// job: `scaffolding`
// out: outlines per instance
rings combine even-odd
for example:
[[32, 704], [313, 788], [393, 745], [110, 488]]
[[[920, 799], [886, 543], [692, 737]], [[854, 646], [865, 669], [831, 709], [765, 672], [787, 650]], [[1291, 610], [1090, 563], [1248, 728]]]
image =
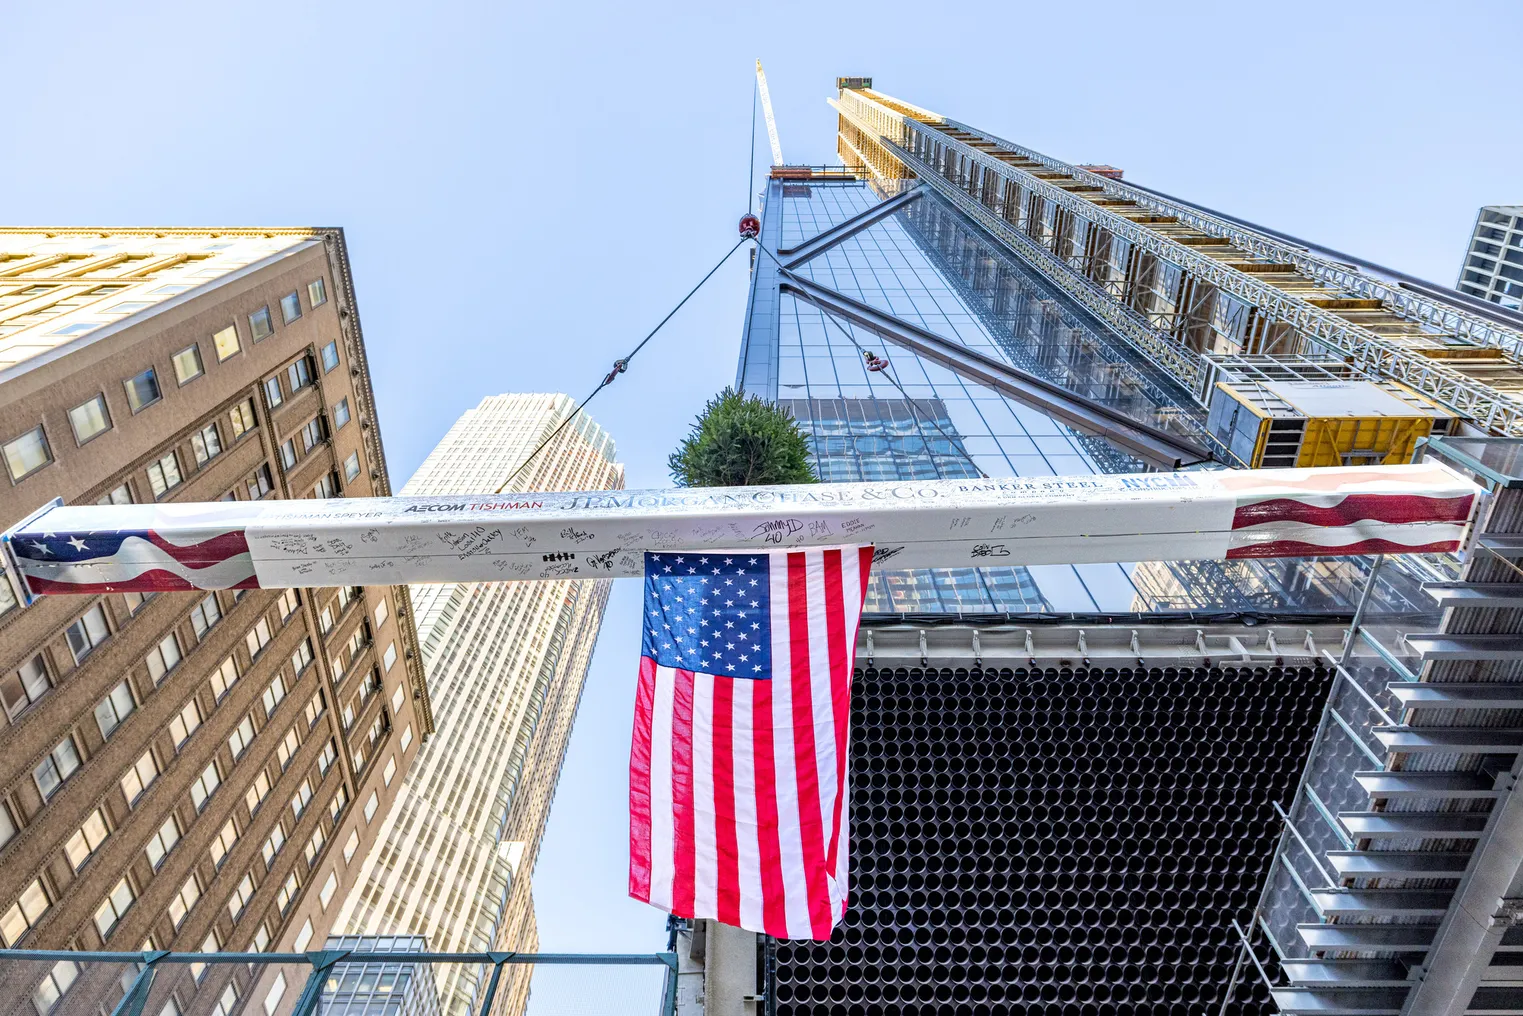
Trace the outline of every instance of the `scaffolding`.
[[1398, 286], [1220, 216], [1046, 156], [869, 89], [844, 88], [832, 103], [839, 115], [838, 148], [843, 159], [881, 181], [919, 177], [1034, 265], [1168, 372], [1195, 386], [1202, 380], [1204, 354], [1312, 354], [1339, 358], [1362, 378], [1395, 380], [1494, 434], [1523, 436], [1523, 333], [1427, 291]]

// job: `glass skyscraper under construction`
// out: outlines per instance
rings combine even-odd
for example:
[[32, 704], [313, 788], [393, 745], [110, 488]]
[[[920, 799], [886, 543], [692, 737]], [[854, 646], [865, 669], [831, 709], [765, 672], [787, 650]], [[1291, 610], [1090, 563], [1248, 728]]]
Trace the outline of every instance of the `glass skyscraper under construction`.
[[[1373, 582], [1370, 558], [986, 567], [895, 571], [888, 560], [876, 565], [858, 645], [851, 757], [851, 907], [829, 944], [764, 942], [755, 978], [772, 1016], [822, 1012], [941, 1013], [1274, 1012], [1268, 987], [1249, 969], [1232, 921], [1249, 928], [1289, 894], [1311, 907], [1274, 808], [1285, 801], [1295, 823], [1318, 822], [1297, 786], [1328, 697], [1353, 716], [1335, 652], [1356, 610], [1419, 630], [1438, 621], [1424, 585], [1455, 577], [1453, 559], [1392, 558]], [[1074, 167], [875, 91], [869, 79], [838, 80], [838, 167], [774, 166], [766, 181], [737, 377], [742, 389], [787, 407], [809, 436], [819, 478], [829, 481], [1054, 477], [1160, 469], [1329, 465], [1409, 461], [1413, 434], [1451, 434], [1463, 425], [1513, 434], [1523, 423], [1511, 393], [1523, 377], [1516, 326], [1445, 303], [1324, 250], [1126, 183], [1111, 167]], [[1308, 387], [1373, 385], [1410, 405], [1414, 431], [1372, 420], [1319, 420], [1294, 402]], [[1276, 966], [1273, 974], [1311, 979], [1276, 1001], [1329, 999], [1318, 985], [1373, 991], [1353, 966]], [[1364, 806], [1351, 771], [1374, 754], [1342, 744], [1352, 790], [1321, 809]], [[1270, 916], [1282, 940], [1319, 914]]]

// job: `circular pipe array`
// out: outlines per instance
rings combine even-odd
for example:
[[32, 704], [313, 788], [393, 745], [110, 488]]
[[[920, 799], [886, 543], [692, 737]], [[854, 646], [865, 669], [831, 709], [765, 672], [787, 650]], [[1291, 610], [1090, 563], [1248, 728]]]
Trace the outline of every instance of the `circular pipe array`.
[[[1229, 921], [1246, 919], [1254, 907], [1279, 830], [1271, 805], [1293, 792], [1331, 682], [1321, 668], [1254, 667], [1198, 669], [858, 670], [853, 687], [850, 778], [851, 885], [846, 917], [829, 942], [777, 941], [768, 948], [768, 995], [774, 1016], [828, 1013], [921, 1014], [1190, 1014], [1219, 1012], [1238, 946]], [[1255, 977], [1244, 977], [1227, 1013], [1270, 1013], [1274, 1008]]]

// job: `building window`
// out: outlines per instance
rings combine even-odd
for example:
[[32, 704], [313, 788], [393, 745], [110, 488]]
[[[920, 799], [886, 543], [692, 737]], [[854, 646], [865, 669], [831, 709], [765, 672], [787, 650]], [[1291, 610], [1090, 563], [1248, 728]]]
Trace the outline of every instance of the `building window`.
[[22, 892], [15, 903], [0, 916], [0, 937], [6, 948], [13, 948], [38, 921], [51, 905], [51, 901], [41, 880], [33, 880]]
[[109, 833], [104, 814], [100, 808], [96, 808], [90, 814], [80, 828], [76, 830], [65, 844], [65, 853], [74, 871], [79, 871], [93, 854], [105, 840]]
[[123, 483], [98, 499], [96, 503], [101, 505], [116, 504], [129, 504], [133, 503], [132, 491], [127, 483]]
[[307, 288], [309, 303], [313, 309], [326, 303], [327, 297], [324, 279], [319, 277], [308, 284]]
[[134, 764], [121, 779], [121, 787], [129, 807], [134, 805], [146, 790], [156, 779], [159, 774], [159, 765], [150, 747]]
[[317, 416], [305, 423], [301, 430], [301, 435], [304, 452], [309, 452], [324, 440], [324, 434], [323, 417]]
[[373, 791], [369, 798], [368, 798], [364, 807], [364, 816], [367, 823], [372, 820], [378, 808], [378, 793]]
[[254, 410], [254, 404], [252, 399], [245, 399], [229, 411], [229, 417], [233, 435], [235, 442], [246, 433], [253, 431], [257, 426], [257, 421]]
[[0, 799], [0, 848], [8, 843], [19, 831], [9, 806], [6, 802]]
[[295, 447], [294, 439], [288, 439], [280, 445], [280, 454], [282, 466], [285, 471], [289, 471], [295, 467], [299, 461]]
[[210, 1016], [232, 1016], [236, 1009], [239, 997], [239, 991], [235, 982], [230, 982], [224, 990]]
[[51, 688], [51, 681], [42, 655], [38, 654], [19, 668], [0, 679], [0, 695], [9, 718], [13, 721]]
[[82, 445], [111, 428], [110, 417], [103, 394], [99, 394], [93, 398], [70, 410], [69, 416], [77, 444]]
[[403, 686], [399, 685], [394, 691], [391, 700], [391, 706], [393, 713], [399, 713], [405, 700], [405, 690]]
[[79, 964], [71, 960], [60, 960], [51, 967], [48, 973], [33, 992], [32, 999], [33, 1007], [38, 1016], [49, 1016], [63, 996], [77, 979], [80, 972]]
[[286, 981], [284, 972], [280, 972], [276, 977], [262, 1004], [267, 1016], [272, 1016], [278, 1010], [286, 988]]
[[214, 694], [214, 700], [220, 702], [240, 676], [235, 658], [230, 654], [211, 675], [210, 683]]
[[314, 655], [310, 638], [305, 638], [292, 653], [290, 658], [294, 672], [299, 676], [313, 661]]
[[222, 452], [219, 433], [215, 423], [208, 423], [191, 437], [194, 455], [199, 469]]
[[38, 426], [5, 444], [3, 449], [8, 469], [13, 480], [18, 481], [50, 463], [52, 459], [50, 449], [42, 427]]
[[135, 617], [156, 594], [155, 592], [134, 592], [123, 593], [123, 601], [129, 616]]
[[292, 870], [277, 894], [277, 905], [282, 915], [286, 913], [299, 895], [301, 882], [297, 870]]
[[374, 611], [374, 617], [377, 628], [384, 624], [389, 616], [389, 610], [388, 601], [383, 597], [377, 605]]
[[320, 688], [309, 700], [304, 709], [304, 714], [309, 731], [315, 725], [325, 709], [325, 700], [323, 692]]
[[276, 602], [283, 622], [288, 620], [301, 604], [300, 595], [296, 589], [285, 589]]
[[335, 429], [340, 428], [350, 421], [350, 410], [347, 397], [340, 399], [334, 408]]
[[178, 714], [171, 719], [169, 727], [174, 743], [177, 754], [192, 734], [199, 728], [203, 720], [199, 704], [196, 699], [192, 698], [182, 708]]
[[66, 637], [76, 664], [81, 663], [109, 634], [103, 608], [98, 603], [67, 628]]
[[109, 738], [117, 728], [137, 707], [128, 681], [122, 680], [95, 707], [94, 713], [97, 724], [103, 738]]
[[291, 799], [290, 804], [291, 809], [298, 821], [313, 797], [313, 793], [310, 778], [304, 778]]
[[266, 772], [260, 771], [246, 793], [245, 802], [251, 816], [257, 811], [268, 794], [271, 788], [270, 782]]
[[270, 628], [266, 618], [260, 617], [245, 636], [246, 647], [252, 660], [257, 658], [258, 656], [271, 640]]
[[172, 358], [173, 365], [178, 384], [182, 386], [204, 374], [204, 368], [197, 343], [192, 345], [174, 354]]
[[209, 593], [191, 609], [190, 617], [194, 633], [198, 641], [203, 639], [208, 631], [220, 621], [221, 617], [220, 606], [215, 593]]
[[247, 714], [240, 723], [229, 736], [228, 743], [230, 751], [234, 760], [239, 759], [252, 742], [255, 732], [252, 716]]
[[156, 500], [183, 482], [176, 452], [172, 451], [148, 465], [147, 471], [153, 496]]
[[287, 769], [299, 748], [300, 743], [296, 728], [293, 726], [286, 734], [282, 741], [277, 747], [276, 757], [282, 772]]
[[353, 452], [344, 460], [344, 469], [346, 481], [353, 482], [359, 475], [361, 470], [358, 452]]
[[238, 336], [235, 325], [230, 325], [225, 328], [213, 334], [212, 339], [218, 361], [224, 361], [241, 350]]
[[259, 309], [248, 316], [249, 323], [253, 340], [257, 342], [273, 334], [273, 329], [271, 317], [268, 306]]
[[177, 817], [171, 814], [161, 825], [148, 842], [145, 851], [152, 867], [157, 870], [166, 856], [177, 844], [181, 837], [181, 831]]
[[272, 408], [279, 406], [283, 400], [279, 379], [277, 376], [264, 380], [263, 385], [268, 405]]
[[302, 928], [294, 941], [294, 951], [300, 952], [305, 950], [314, 935], [314, 931], [310, 917], [304, 923]]
[[339, 366], [339, 355], [337, 347], [336, 339], [324, 345], [321, 350], [321, 356], [324, 373], [328, 372]]
[[339, 484], [336, 473], [329, 473], [319, 479], [313, 488], [312, 497], [318, 499], [323, 499], [335, 497], [339, 494]]
[[246, 486], [250, 500], [259, 500], [272, 491], [273, 487], [272, 475], [267, 464], [261, 464], [254, 474], [246, 482]]
[[323, 749], [318, 759], [318, 766], [320, 775], [324, 777], [337, 759], [337, 749], [334, 741], [330, 739]]
[[240, 918], [246, 908], [254, 893], [254, 883], [251, 873], [246, 873], [235, 888], [228, 902], [228, 909], [230, 914], [235, 922]]
[[389, 642], [386, 649], [383, 654], [383, 663], [384, 669], [388, 672], [394, 663], [397, 656], [397, 651], [394, 642]]
[[400, 749], [404, 752], [409, 748], [413, 738], [411, 723], [404, 730], [400, 740]]
[[341, 815], [349, 800], [348, 791], [344, 784], [340, 783], [334, 795], [330, 800], [329, 807], [330, 819], [336, 826]]
[[220, 785], [221, 779], [215, 760], [212, 760], [206, 767], [191, 787], [190, 796], [194, 807], [199, 812], [203, 809], [212, 795]]
[[330, 872], [319, 894], [319, 899], [322, 909], [325, 911], [337, 889], [337, 882], [336, 873]]
[[287, 694], [284, 675], [277, 673], [263, 693], [262, 699], [267, 719], [272, 716], [276, 708]]
[[201, 897], [201, 883], [196, 881], [194, 871], [169, 902], [169, 923], [175, 926], [175, 931], [180, 931], [180, 925], [186, 922], [186, 916]]
[[135, 900], [136, 896], [135, 891], [128, 879], [124, 876], [116, 885], [95, 913], [95, 924], [102, 938], [108, 937]]
[[261, 849], [264, 864], [266, 871], [272, 869], [276, 858], [286, 842], [286, 837], [282, 824], [276, 822]]
[[146, 664], [156, 686], [162, 682], [165, 676], [181, 662], [182, 655], [179, 643], [174, 633], [170, 632], [147, 654]]
[[81, 762], [72, 735], [66, 735], [34, 769], [34, 781], [44, 801], [48, 800], [80, 766]]
[[287, 375], [288, 387], [293, 395], [311, 383], [313, 379], [313, 373], [310, 359], [304, 356], [290, 364], [287, 369]]
[[289, 324], [300, 318], [302, 313], [298, 292], [293, 292], [280, 299], [280, 305], [284, 324]]
[[210, 856], [214, 866], [219, 868], [235, 844], [237, 837], [237, 829], [233, 819], [229, 818], [213, 840], [210, 847]]
[[150, 367], [134, 377], [127, 379], [123, 383], [130, 409], [134, 414], [158, 401], [162, 397], [154, 368]]
[[359, 845], [359, 835], [357, 830], [352, 830], [343, 850], [344, 859], [346, 864], [351, 861]]
[[393, 779], [397, 769], [396, 756], [392, 756], [388, 761], [383, 771], [383, 781], [386, 786], [390, 785]]

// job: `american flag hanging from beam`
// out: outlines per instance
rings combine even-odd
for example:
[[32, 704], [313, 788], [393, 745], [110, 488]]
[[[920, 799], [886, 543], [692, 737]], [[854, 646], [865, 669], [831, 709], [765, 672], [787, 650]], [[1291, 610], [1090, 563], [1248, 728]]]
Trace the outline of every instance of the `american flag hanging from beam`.
[[856, 635], [874, 548], [870, 546], [766, 552], [645, 555], [644, 635], [630, 764], [630, 895], [681, 917], [707, 918], [776, 937], [825, 940], [845, 912], [847, 883], [846, 770], [852, 672]]

